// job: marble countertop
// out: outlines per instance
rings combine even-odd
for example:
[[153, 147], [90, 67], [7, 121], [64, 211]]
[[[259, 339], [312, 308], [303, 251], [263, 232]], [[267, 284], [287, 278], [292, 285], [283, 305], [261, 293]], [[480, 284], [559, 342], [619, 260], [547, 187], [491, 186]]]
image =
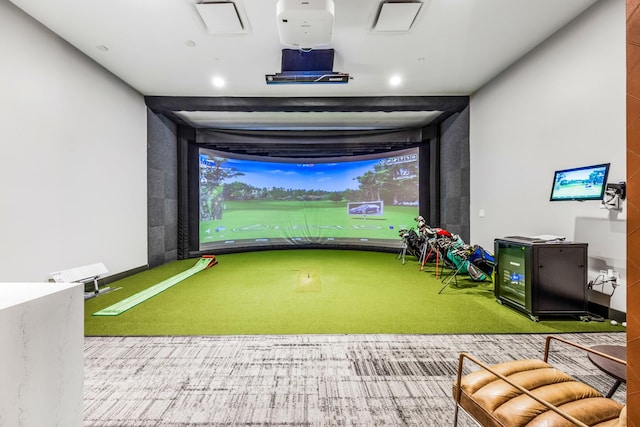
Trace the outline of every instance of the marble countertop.
[[82, 283], [55, 283], [51, 282], [41, 283], [0, 283], [0, 310], [7, 308], [50, 295], [62, 291], [75, 287], [83, 287]]

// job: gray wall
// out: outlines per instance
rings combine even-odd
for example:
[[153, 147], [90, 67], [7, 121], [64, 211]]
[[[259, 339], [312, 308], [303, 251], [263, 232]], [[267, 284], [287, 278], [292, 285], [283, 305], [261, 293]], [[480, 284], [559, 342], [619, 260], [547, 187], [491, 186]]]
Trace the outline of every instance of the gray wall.
[[147, 170], [148, 192], [148, 260], [151, 268], [177, 259], [177, 221], [178, 212], [177, 203], [178, 189], [177, 170], [176, 125], [164, 117], [147, 110], [147, 127], [148, 139], [147, 150], [148, 166]]
[[469, 241], [470, 233], [470, 189], [469, 185], [470, 175], [469, 128], [470, 115], [468, 106], [464, 111], [449, 118], [441, 125], [440, 148], [440, 170], [441, 222], [440, 227], [460, 236], [466, 243], [475, 244]]

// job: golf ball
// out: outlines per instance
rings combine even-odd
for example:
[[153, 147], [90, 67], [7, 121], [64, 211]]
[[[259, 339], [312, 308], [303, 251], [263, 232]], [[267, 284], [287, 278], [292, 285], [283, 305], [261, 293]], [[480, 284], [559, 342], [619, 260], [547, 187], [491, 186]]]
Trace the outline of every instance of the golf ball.
[[389, 229], [393, 230], [394, 228], [394, 226], [393, 225], [389, 225]]

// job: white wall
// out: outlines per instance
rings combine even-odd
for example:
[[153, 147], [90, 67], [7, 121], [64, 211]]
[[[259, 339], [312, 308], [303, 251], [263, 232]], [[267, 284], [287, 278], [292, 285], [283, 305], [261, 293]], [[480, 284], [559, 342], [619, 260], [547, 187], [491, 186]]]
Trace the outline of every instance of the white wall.
[[[612, 163], [608, 182], [626, 181], [625, 81], [626, 75], [625, 40], [625, 2], [621, 0], [601, 0], [574, 21], [471, 97], [470, 108], [471, 199], [470, 204], [471, 242], [493, 249], [493, 239], [510, 235], [554, 234], [589, 243], [589, 279], [596, 277], [593, 271], [607, 266], [621, 272], [622, 283], [611, 300], [611, 309], [626, 312], [626, 216], [624, 203], [622, 213], [599, 209], [599, 202], [548, 202], [554, 170], [608, 162]], [[486, 217], [479, 217], [482, 209]]]
[[0, 144], [2, 151], [0, 158], [0, 281], [47, 281], [50, 272], [101, 261], [114, 273], [120, 272], [147, 264], [146, 129], [146, 109], [143, 97], [8, 2], [0, 2], [0, 94]]

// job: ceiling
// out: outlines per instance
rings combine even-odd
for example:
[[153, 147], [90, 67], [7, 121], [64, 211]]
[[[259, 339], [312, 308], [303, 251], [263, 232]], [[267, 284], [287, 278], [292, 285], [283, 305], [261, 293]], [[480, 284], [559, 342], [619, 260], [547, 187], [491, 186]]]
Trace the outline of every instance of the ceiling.
[[[464, 108], [470, 95], [593, 4], [596, 0], [428, 0], [419, 1], [334, 0], [335, 10], [330, 43], [315, 48], [331, 48], [335, 50], [333, 71], [350, 74], [348, 84], [266, 84], [265, 75], [281, 72], [281, 50], [292, 47], [281, 42], [276, 14], [277, 0], [234, 0], [214, 5], [213, 22], [220, 27], [207, 26], [197, 8], [210, 7], [197, 0], [123, 0], [96, 1], [77, 0], [10, 0], [10, 1], [145, 96], [150, 109], [199, 129], [323, 131], [413, 128], [439, 122]], [[393, 75], [402, 81], [394, 87], [388, 82]], [[219, 87], [214, 85], [213, 78], [225, 84]]]

